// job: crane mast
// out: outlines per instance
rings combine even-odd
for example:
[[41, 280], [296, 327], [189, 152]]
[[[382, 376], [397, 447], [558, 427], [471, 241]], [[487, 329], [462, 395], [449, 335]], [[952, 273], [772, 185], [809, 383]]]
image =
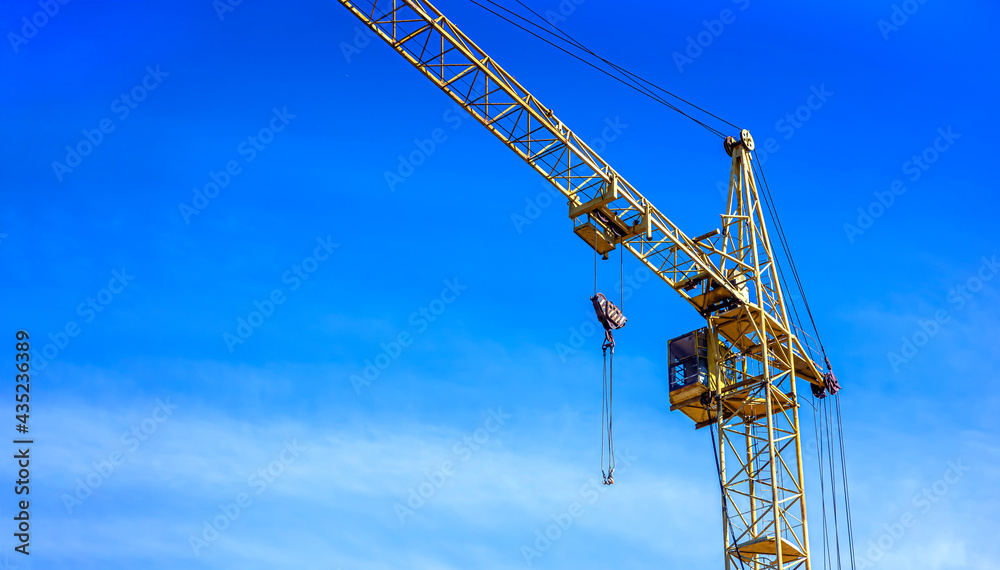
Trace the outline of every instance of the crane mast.
[[363, 9], [357, 2], [338, 1], [555, 187], [566, 197], [574, 232], [602, 256], [620, 246], [629, 251], [704, 316], [707, 326], [671, 341], [668, 351], [671, 410], [680, 410], [694, 421], [696, 428], [710, 427], [718, 433], [717, 445], [723, 512], [723, 539], [726, 568], [779, 569], [810, 568], [796, 380], [802, 378], [821, 391], [825, 385], [818, 354], [805, 334], [789, 320], [752, 164], [753, 139], [746, 130], [725, 140], [725, 149], [731, 158], [727, 208], [718, 228], [691, 239], [558, 118], [438, 10], [426, 0], [370, 0]]

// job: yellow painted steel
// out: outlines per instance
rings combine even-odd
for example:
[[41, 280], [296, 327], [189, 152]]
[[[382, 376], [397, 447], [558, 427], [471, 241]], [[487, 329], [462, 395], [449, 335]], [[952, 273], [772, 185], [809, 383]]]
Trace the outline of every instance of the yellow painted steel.
[[429, 2], [422, 0], [374, 0], [364, 3], [339, 0], [352, 13], [562, 193], [566, 198], [575, 233], [602, 255], [618, 246], [625, 247], [706, 318], [712, 339], [713, 382], [704, 399], [690, 393], [670, 399], [672, 404], [695, 420], [696, 426], [717, 429], [725, 508], [724, 547], [727, 570], [748, 563], [755, 569], [810, 568], [798, 417], [797, 377], [822, 387], [820, 359], [805, 335], [790, 323], [777, 277], [777, 269], [751, 164], [752, 138], [746, 130], [726, 145], [732, 156], [727, 212], [721, 216], [721, 229], [691, 239], [611, 166]]

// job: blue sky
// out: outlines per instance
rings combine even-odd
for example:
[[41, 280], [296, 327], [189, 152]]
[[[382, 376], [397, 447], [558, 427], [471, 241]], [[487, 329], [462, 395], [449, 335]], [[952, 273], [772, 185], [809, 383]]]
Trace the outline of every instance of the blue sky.
[[[550, 204], [540, 178], [384, 44], [356, 35], [360, 23], [336, 2], [242, 2], [221, 15], [209, 0], [164, 5], [74, 0], [43, 17], [45, 2], [10, 1], [0, 7], [3, 120], [0, 235], [2, 336], [26, 329], [32, 336], [31, 557], [15, 554], [13, 532], [4, 526], [0, 568], [240, 568], [391, 569], [525, 568], [522, 549], [577, 502], [583, 510], [530, 567], [720, 568], [718, 488], [707, 434], [667, 409], [665, 341], [702, 325], [699, 317], [661, 282], [646, 280], [624, 301], [629, 323], [617, 336], [616, 446], [624, 452], [615, 487], [599, 493], [600, 337], [592, 334], [572, 352], [558, 351], [591, 323], [592, 253], [575, 235], [560, 203]], [[661, 3], [531, 0], [592, 49], [750, 130], [767, 156], [761, 157], [818, 324], [840, 379], [859, 554], [877, 568], [994, 569], [1000, 555], [991, 524], [1000, 505], [1000, 398], [985, 385], [998, 378], [997, 191], [992, 172], [998, 51], [992, 32], [998, 7], [985, 2], [708, 2], [694, 7]], [[605, 158], [691, 236], [717, 227], [730, 163], [716, 137], [462, 1], [440, 0], [437, 5], [585, 140], [602, 140]], [[388, 173], [437, 130], [438, 143], [403, 182], [387, 184]], [[397, 508], [425, 483], [433, 495], [404, 517]], [[681, 60], [689, 39], [714, 28], [711, 43]], [[614, 291], [618, 275], [610, 261], [601, 270], [600, 289]], [[363, 386], [351, 381], [376, 362], [390, 362]], [[227, 528], [206, 538], [204, 524], [222, 515]], [[638, 281], [646, 277], [634, 259], [623, 270]], [[12, 513], [16, 495], [6, 491], [1, 512]], [[806, 488], [815, 496], [813, 454]], [[15, 461], [9, 457], [0, 468], [10, 479]]]

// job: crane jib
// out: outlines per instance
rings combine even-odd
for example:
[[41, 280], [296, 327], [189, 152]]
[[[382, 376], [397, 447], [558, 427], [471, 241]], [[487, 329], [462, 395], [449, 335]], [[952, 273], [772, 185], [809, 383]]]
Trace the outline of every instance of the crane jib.
[[[726, 565], [810, 569], [798, 410], [797, 378], [809, 381], [817, 393], [839, 389], [833, 376], [821, 373], [820, 357], [807, 336], [789, 318], [752, 163], [753, 140], [747, 130], [725, 140], [724, 148], [731, 158], [729, 194], [720, 227], [691, 239], [611, 166], [429, 2], [422, 0], [372, 0], [363, 9], [354, 2], [340, 0], [350, 11], [565, 196], [575, 233], [601, 255], [622, 246], [666, 282], [707, 320], [707, 327], [669, 341], [670, 407], [691, 417], [698, 428], [711, 426], [718, 431], [719, 475], [724, 497]], [[608, 318], [606, 328], [621, 315], [595, 300], [595, 309]]]
[[[719, 268], [730, 254], [702, 241], [689, 238], [570, 129], [431, 4], [415, 0], [372, 1], [366, 11], [353, 2], [342, 2], [349, 10], [566, 196], [575, 233], [602, 255], [621, 244], [704, 315], [734, 308], [754, 300], [745, 296], [747, 290], [724, 276]], [[813, 383], [822, 383], [820, 369], [805, 347], [798, 347], [800, 376]], [[787, 322], [786, 315], [778, 315], [778, 303], [757, 303], [780, 321]], [[701, 296], [690, 292], [691, 283], [701, 284], [706, 291]]]

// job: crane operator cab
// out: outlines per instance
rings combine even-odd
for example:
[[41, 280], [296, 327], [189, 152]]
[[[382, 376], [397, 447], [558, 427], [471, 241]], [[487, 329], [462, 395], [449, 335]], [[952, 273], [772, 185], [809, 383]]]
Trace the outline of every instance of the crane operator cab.
[[672, 410], [679, 409], [697, 423], [706, 422], [710, 417], [706, 405], [708, 397], [715, 392], [717, 379], [717, 350], [711, 345], [708, 327], [704, 327], [668, 341], [668, 358], [669, 394]]

